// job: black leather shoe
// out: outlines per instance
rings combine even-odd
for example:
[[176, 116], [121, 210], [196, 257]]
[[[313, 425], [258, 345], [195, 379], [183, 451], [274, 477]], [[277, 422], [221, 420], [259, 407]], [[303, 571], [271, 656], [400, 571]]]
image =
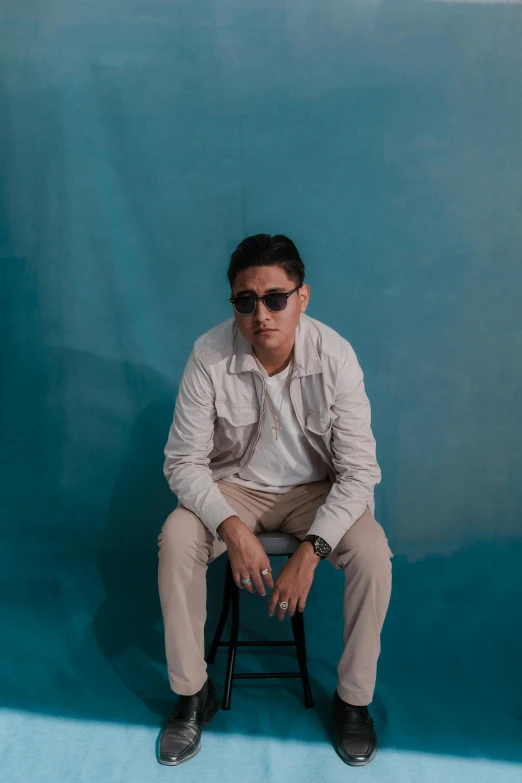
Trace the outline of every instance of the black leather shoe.
[[362, 766], [370, 762], [376, 756], [378, 745], [373, 721], [369, 714], [366, 706], [352, 706], [341, 699], [336, 690], [333, 697], [333, 721], [336, 750], [341, 759], [347, 764], [353, 766]]
[[209, 723], [220, 707], [215, 686], [209, 678], [199, 692], [190, 696], [179, 696], [175, 709], [169, 716], [167, 723], [159, 737], [157, 759], [161, 764], [175, 766], [187, 761], [195, 756], [201, 748], [201, 736], [202, 726]]

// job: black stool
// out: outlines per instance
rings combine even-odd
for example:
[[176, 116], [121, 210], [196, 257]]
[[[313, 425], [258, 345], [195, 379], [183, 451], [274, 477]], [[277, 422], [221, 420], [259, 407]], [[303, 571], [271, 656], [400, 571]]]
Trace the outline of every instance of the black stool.
[[[314, 707], [307, 667], [307, 661], [303, 613], [297, 610], [291, 619], [294, 641], [238, 641], [239, 617], [239, 589], [234, 581], [229, 560], [227, 564], [222, 612], [207, 657], [207, 663], [213, 664], [218, 647], [222, 646], [229, 648], [222, 710], [230, 710], [232, 679], [265, 678], [289, 678], [300, 677], [303, 685], [305, 708]], [[236, 649], [241, 646], [295, 646], [300, 672], [234, 673]], [[289, 558], [296, 550], [301, 542], [296, 536], [276, 532], [259, 534], [258, 538], [262, 544], [268, 556], [285, 556]], [[220, 641], [227, 619], [230, 605], [232, 605], [232, 619], [230, 641]]]

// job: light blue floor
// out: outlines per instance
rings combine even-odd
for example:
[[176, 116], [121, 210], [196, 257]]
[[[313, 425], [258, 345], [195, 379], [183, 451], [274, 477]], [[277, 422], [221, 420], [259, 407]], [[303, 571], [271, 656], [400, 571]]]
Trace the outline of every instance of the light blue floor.
[[[486, 545], [447, 557], [412, 563], [394, 557], [394, 592], [385, 630], [376, 697], [371, 707], [378, 731], [381, 751], [368, 768], [349, 769], [335, 754], [328, 735], [329, 702], [336, 681], [335, 666], [340, 648], [341, 610], [340, 599], [327, 614], [324, 610], [326, 596], [340, 595], [342, 575], [327, 567], [319, 572], [305, 613], [315, 710], [304, 710], [299, 680], [235, 682], [230, 712], [220, 711], [203, 736], [202, 752], [188, 763], [173, 769], [156, 764], [155, 742], [173, 702], [166, 680], [161, 620], [155, 587], [156, 552], [71, 555], [65, 552], [4, 559], [2, 573], [3, 616], [1, 645], [0, 776], [2, 783], [137, 782], [156, 780], [217, 781], [336, 781], [355, 776], [366, 781], [398, 782], [518, 783], [522, 782], [522, 724], [520, 718], [520, 587], [514, 569], [522, 554], [520, 545]], [[242, 594], [242, 631], [251, 638], [288, 636], [290, 624], [267, 618], [261, 597]], [[293, 650], [265, 650], [239, 653], [239, 670], [294, 666]], [[209, 635], [214, 628], [220, 603], [224, 559], [211, 565], [209, 576]], [[222, 649], [210, 670], [221, 694], [226, 654]]]
[[[157, 730], [151, 726], [129, 725], [58, 718], [14, 711], [1, 711], [3, 744], [1, 760], [2, 780], [11, 783], [26, 783], [30, 781], [91, 781], [140, 783], [155, 780], [210, 781], [228, 780], [232, 783], [274, 781], [338, 781], [355, 778], [382, 783], [417, 783], [421, 781], [452, 783], [494, 783], [521, 783], [522, 766], [499, 760], [475, 759], [384, 748], [369, 767], [353, 770], [339, 760], [322, 736], [322, 729], [316, 717], [298, 717], [296, 709], [281, 710], [277, 719], [275, 708], [256, 708], [256, 718], [247, 718], [246, 709], [255, 706], [254, 698], [238, 700], [243, 714], [228, 716], [221, 712], [213, 726], [205, 731], [201, 751], [193, 760], [175, 768], [162, 767], [155, 762], [153, 751]], [[250, 730], [258, 729], [255, 734], [242, 731], [241, 723], [248, 720]], [[280, 732], [282, 737], [264, 736], [267, 730]], [[291, 720], [291, 727], [282, 724]]]

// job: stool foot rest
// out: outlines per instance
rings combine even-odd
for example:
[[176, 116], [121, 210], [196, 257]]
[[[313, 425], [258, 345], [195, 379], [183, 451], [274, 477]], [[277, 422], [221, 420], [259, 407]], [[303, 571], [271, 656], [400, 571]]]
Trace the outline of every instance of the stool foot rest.
[[237, 679], [262, 678], [260, 679], [269, 678], [298, 678], [302, 677], [301, 672], [274, 672], [266, 673], [232, 673], [232, 679]]
[[[272, 647], [283, 646], [296, 646], [296, 641], [285, 640], [283, 641], [237, 641], [234, 646], [268, 646]], [[231, 642], [229, 641], [218, 642], [218, 647], [223, 646], [230, 646]]]

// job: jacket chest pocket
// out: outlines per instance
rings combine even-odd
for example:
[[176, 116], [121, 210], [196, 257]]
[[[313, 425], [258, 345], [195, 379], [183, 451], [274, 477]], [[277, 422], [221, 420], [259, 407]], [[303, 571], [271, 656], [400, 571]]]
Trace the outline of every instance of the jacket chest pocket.
[[305, 412], [305, 421], [307, 429], [315, 434], [323, 436], [330, 433], [332, 425], [330, 414], [327, 410], [326, 412]]
[[237, 406], [225, 400], [215, 400], [216, 416], [214, 427], [214, 446], [223, 451], [230, 451], [242, 453], [257, 430], [260, 412], [258, 405]]
[[328, 452], [331, 450], [330, 444], [332, 433], [332, 423], [331, 416], [329, 411], [321, 412], [305, 412], [305, 425], [306, 429], [311, 435], [311, 439]]

